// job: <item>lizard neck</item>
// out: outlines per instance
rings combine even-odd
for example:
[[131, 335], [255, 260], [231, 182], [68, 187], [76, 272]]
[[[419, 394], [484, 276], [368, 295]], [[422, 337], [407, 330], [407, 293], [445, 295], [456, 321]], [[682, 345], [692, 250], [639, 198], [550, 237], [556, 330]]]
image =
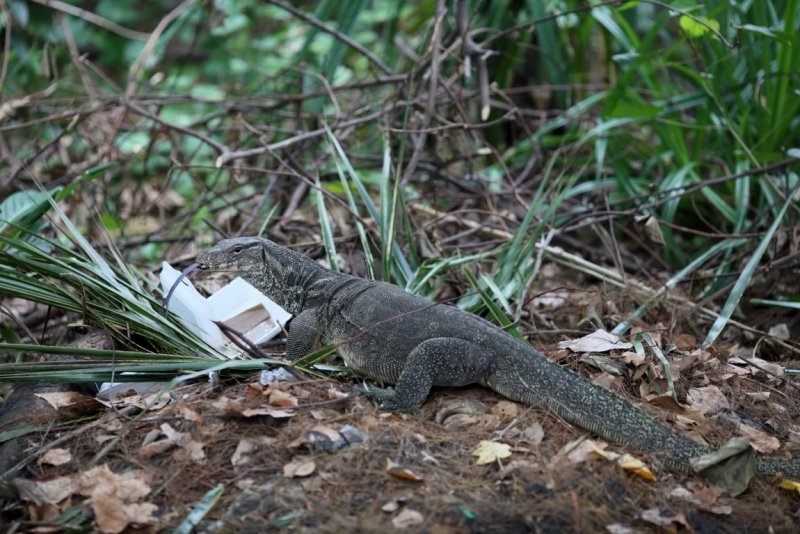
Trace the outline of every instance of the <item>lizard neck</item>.
[[263, 262], [259, 269], [241, 272], [240, 276], [290, 313], [296, 315], [315, 304], [324, 293], [329, 284], [344, 275], [327, 269], [308, 257], [291, 250], [278, 246], [267, 240], [263, 240], [264, 253], [262, 255]]

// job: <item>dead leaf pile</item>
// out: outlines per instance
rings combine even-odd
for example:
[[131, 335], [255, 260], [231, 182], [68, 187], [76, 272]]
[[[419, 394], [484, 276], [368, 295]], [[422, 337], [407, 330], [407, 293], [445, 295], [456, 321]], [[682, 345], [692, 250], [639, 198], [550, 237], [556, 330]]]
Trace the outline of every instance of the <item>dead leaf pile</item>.
[[23, 500], [27, 502], [31, 519], [35, 521], [54, 521], [65, 511], [73, 506], [73, 498], [77, 496], [86, 497], [84, 507], [94, 519], [100, 532], [107, 534], [115, 534], [123, 531], [129, 526], [153, 525], [158, 523], [158, 507], [150, 503], [142, 502], [151, 491], [150, 476], [142, 471], [132, 471], [119, 475], [113, 472], [104, 464], [79, 475], [49, 477], [36, 481], [15, 478], [14, 482]]

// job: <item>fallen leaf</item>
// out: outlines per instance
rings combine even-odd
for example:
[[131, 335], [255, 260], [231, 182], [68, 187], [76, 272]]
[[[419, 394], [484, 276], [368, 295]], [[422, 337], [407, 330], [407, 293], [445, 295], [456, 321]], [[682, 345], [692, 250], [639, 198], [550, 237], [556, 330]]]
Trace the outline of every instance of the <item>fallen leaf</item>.
[[152, 411], [156, 411], [161, 409], [167, 405], [170, 401], [170, 396], [166, 394], [162, 395], [157, 401], [155, 400], [159, 393], [154, 393], [143, 397], [142, 395], [137, 395], [126, 397], [113, 404], [120, 407], [134, 406], [142, 410], [143, 410], [150, 404], [154, 403], [149, 409]]
[[687, 393], [687, 398], [691, 406], [702, 414], [712, 415], [722, 411], [729, 411], [731, 407], [726, 397], [717, 386], [710, 385], [710, 386], [699, 388], [690, 388]]
[[606, 530], [611, 534], [640, 534], [642, 531], [639, 530], [624, 524], [617, 523], [617, 524], [606, 525]]
[[251, 417], [263, 415], [267, 415], [277, 419], [278, 418], [286, 418], [295, 416], [297, 412], [286, 410], [282, 410], [270, 408], [257, 408], [253, 409], [247, 409], [242, 411], [241, 415], [248, 418]]
[[258, 382], [253, 382], [248, 384], [247, 389], [245, 393], [245, 398], [248, 399], [256, 398], [260, 398], [264, 392], [264, 387]]
[[191, 408], [187, 406], [183, 406], [181, 412], [182, 417], [187, 420], [195, 422], [199, 426], [203, 426], [205, 423], [205, 417], [196, 411]]
[[293, 461], [283, 466], [284, 476], [286, 478], [297, 478], [306, 477], [312, 474], [316, 470], [316, 465], [314, 461], [309, 461], [301, 462]]
[[[769, 378], [782, 377], [784, 374], [784, 370], [782, 366], [756, 357], [743, 358], [735, 357], [728, 360], [728, 364], [746, 365], [746, 373], [749, 373], [758, 378]], [[749, 361], [756, 365], [749, 365]]]
[[619, 381], [619, 377], [613, 375], [607, 372], [603, 372], [593, 379], [592, 382], [593, 383], [610, 390], [614, 389], [613, 385]]
[[47, 402], [55, 409], [60, 412], [74, 416], [96, 412], [103, 406], [95, 398], [76, 392], [57, 392], [55, 393], [38, 393], [34, 396], [41, 398]]
[[287, 449], [291, 452], [295, 453], [304, 447], [316, 452], [322, 451], [329, 452], [335, 452], [349, 445], [342, 435], [336, 430], [325, 425], [316, 425], [299, 437], [287, 445]]
[[393, 512], [398, 510], [400, 505], [399, 504], [396, 500], [392, 500], [385, 504], [381, 507], [382, 511], [387, 512]]
[[558, 349], [569, 349], [576, 353], [597, 352], [607, 352], [614, 349], [622, 350], [629, 349], [633, 347], [631, 343], [621, 341], [619, 337], [604, 330], [598, 330], [588, 335], [577, 339], [559, 342]]
[[328, 398], [332, 400], [335, 399], [344, 398], [350, 395], [344, 392], [333, 387], [332, 387], [327, 390], [327, 394]]
[[662, 246], [666, 245], [658, 220], [652, 215], [640, 215], [634, 217], [634, 226], [637, 232], [646, 240], [653, 245]]
[[800, 482], [796, 482], [788, 479], [783, 479], [780, 484], [779, 487], [783, 489], [792, 490], [796, 491], [800, 494]]
[[681, 413], [685, 412], [686, 408], [675, 400], [670, 392], [656, 396], [647, 400], [648, 404], [658, 406], [674, 412]]
[[321, 490], [322, 486], [322, 479], [319, 477], [315, 477], [310, 479], [306, 479], [300, 482], [301, 485], [306, 492], [311, 493], [317, 492]]
[[509, 457], [513, 454], [510, 449], [510, 445], [498, 442], [482, 440], [476, 450], [471, 455], [479, 457], [476, 463], [478, 465], [484, 465], [492, 463], [500, 459]]
[[508, 478], [512, 475], [527, 472], [534, 472], [539, 473], [542, 471], [540, 464], [526, 460], [515, 460], [503, 467], [496, 477], [499, 479], [503, 479]]
[[652, 481], [656, 480], [654, 475], [644, 463], [631, 455], [626, 453], [621, 455], [610, 451], [606, 451], [600, 448], [591, 440], [586, 441], [596, 454], [605, 459], [615, 461], [620, 467], [648, 480]]
[[241, 490], [244, 490], [255, 484], [255, 480], [251, 478], [245, 478], [237, 481], [235, 484], [236, 487]]
[[274, 406], [279, 406], [283, 407], [292, 406], [297, 406], [298, 402], [297, 398], [289, 393], [279, 390], [275, 390], [271, 392], [269, 399], [269, 403]]
[[662, 509], [656, 508], [643, 511], [640, 516], [644, 520], [651, 523], [673, 531], [676, 529], [676, 526], [681, 527], [688, 528], [688, 524], [683, 514], [679, 512], [674, 512]]
[[529, 443], [533, 445], [538, 445], [542, 442], [544, 435], [544, 431], [542, 425], [537, 421], [532, 424], [522, 431], [519, 440]]
[[283, 410], [272, 408], [254, 408], [246, 409], [239, 403], [222, 395], [218, 400], [214, 402], [212, 406], [227, 416], [240, 417], [250, 417], [266, 415], [276, 418], [285, 418], [294, 416], [295, 412], [287, 410]]
[[387, 459], [387, 472], [391, 475], [395, 477], [407, 480], [418, 482], [424, 482], [424, 477], [419, 476], [409, 469], [404, 467], [388, 458]]
[[249, 440], [245, 439], [240, 439], [234, 452], [231, 458], [231, 464], [234, 466], [238, 466], [248, 464], [251, 460], [249, 453], [256, 449], [256, 444]]
[[743, 423], [739, 423], [736, 432], [741, 436], [746, 436], [750, 438], [750, 443], [755, 450], [764, 453], [772, 453], [780, 448], [780, 442], [777, 438]]
[[689, 460], [692, 467], [702, 479], [722, 488], [732, 496], [738, 495], [745, 491], [755, 472], [755, 456], [748, 437], [738, 437], [730, 440], [718, 449], [707, 454]]
[[692, 351], [698, 348], [697, 340], [691, 335], [689, 334], [679, 334], [673, 338], [673, 342], [678, 350], [685, 352], [686, 351]]
[[69, 450], [61, 448], [53, 448], [48, 451], [39, 459], [39, 463], [49, 464], [56, 466], [64, 465], [72, 460], [72, 456]]
[[407, 529], [422, 524], [424, 520], [422, 514], [416, 511], [406, 508], [394, 517], [392, 521], [393, 526], [398, 529]]
[[496, 405], [492, 407], [491, 411], [492, 413], [501, 417], [501, 419], [512, 419], [518, 416], [519, 412], [518, 406], [516, 403], [509, 401], [499, 401]]
[[645, 363], [647, 357], [639, 354], [633, 351], [625, 351], [621, 355], [625, 363], [633, 365], [637, 367]]
[[115, 474], [104, 464], [83, 473], [79, 479], [81, 495], [91, 497], [91, 504], [97, 524], [99, 530], [104, 533], [113, 534], [119, 533], [132, 523], [147, 524], [153, 524], [157, 522], [157, 518], [153, 514], [159, 509], [151, 503], [142, 503], [138, 502], [150, 493], [151, 488], [146, 480], [150, 478], [142, 471], [132, 471], [119, 475]]
[[[595, 455], [595, 449], [598, 448], [603, 449], [608, 446], [607, 443], [602, 442], [594, 443], [589, 443], [590, 440], [586, 440], [577, 445], [573, 450], [566, 455], [567, 459], [571, 464], [576, 465], [584, 462]], [[573, 444], [567, 444], [568, 447]]]
[[241, 404], [223, 395], [216, 401], [212, 404], [213, 408], [220, 411], [225, 415], [232, 416], [240, 416], [244, 408]]

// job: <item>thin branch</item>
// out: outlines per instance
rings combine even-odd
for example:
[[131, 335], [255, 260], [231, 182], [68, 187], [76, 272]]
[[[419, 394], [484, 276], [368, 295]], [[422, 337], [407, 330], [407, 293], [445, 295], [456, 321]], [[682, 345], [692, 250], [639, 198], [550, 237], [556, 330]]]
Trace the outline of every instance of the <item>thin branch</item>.
[[386, 65], [383, 61], [374, 54], [348, 36], [329, 26], [309, 15], [279, 0], [266, 0], [267, 2], [277, 6], [291, 13], [301, 19], [316, 27], [322, 31], [330, 34], [361, 53], [385, 73], [390, 75], [394, 74], [393, 70]]
[[58, 0], [31, 0], [34, 2], [68, 14], [80, 18], [126, 38], [139, 41], [147, 41], [151, 34], [136, 31], [128, 29], [86, 10], [77, 7]]

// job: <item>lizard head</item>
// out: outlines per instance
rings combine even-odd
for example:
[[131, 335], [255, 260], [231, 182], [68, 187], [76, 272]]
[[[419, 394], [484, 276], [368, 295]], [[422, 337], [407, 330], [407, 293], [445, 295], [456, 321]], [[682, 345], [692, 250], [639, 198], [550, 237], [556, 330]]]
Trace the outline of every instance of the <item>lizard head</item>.
[[264, 239], [252, 237], [240, 237], [242, 238], [225, 239], [212, 248], [205, 251], [197, 256], [196, 261], [201, 269], [213, 271], [225, 271], [239, 274], [246, 278], [248, 274], [253, 274], [264, 269]]

